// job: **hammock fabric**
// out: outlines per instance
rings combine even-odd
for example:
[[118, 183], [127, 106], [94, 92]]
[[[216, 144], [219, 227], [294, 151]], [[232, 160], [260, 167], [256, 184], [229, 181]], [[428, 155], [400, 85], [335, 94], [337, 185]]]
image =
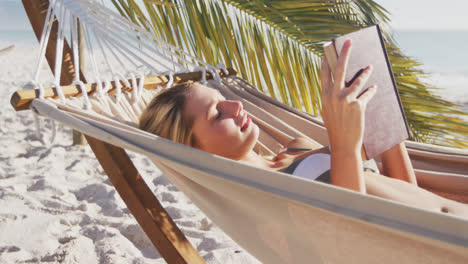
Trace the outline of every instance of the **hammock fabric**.
[[[131, 96], [127, 93], [118, 105], [114, 96], [110, 95], [104, 99], [92, 98], [93, 111], [81, 111], [82, 101], [78, 98], [68, 100], [66, 105], [54, 100], [34, 100], [31, 105], [38, 112], [103, 141], [144, 154], [151, 158], [172, 182], [181, 190], [209, 217], [237, 242], [264, 263], [333, 263], [356, 262], [370, 263], [383, 261], [409, 263], [432, 262], [466, 263], [468, 256], [468, 220], [410, 207], [398, 203], [277, 172], [263, 170], [184, 146], [142, 131], [132, 125], [156, 91], [144, 91], [141, 103], [131, 105]], [[212, 80], [210, 86], [218, 89], [229, 99], [241, 99], [244, 107], [261, 126], [261, 145], [258, 149], [266, 153], [275, 153], [286, 139], [306, 135], [322, 144], [327, 144], [325, 130], [318, 120], [305, 114], [297, 114], [286, 106], [272, 100], [266, 100], [248, 83], [237, 77], [223, 78], [223, 86]], [[453, 195], [466, 199], [467, 173], [462, 166], [468, 163], [468, 151], [408, 143], [408, 148], [419, 158], [415, 165], [419, 181], [436, 189], [451, 190]], [[418, 169], [431, 166], [432, 171]], [[437, 186], [442, 180], [446, 186]]]

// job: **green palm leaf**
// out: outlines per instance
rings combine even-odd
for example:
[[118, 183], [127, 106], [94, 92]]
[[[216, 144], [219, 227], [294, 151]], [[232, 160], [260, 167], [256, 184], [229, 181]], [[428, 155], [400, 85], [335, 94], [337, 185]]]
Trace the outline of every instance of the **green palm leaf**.
[[374, 24], [380, 24], [383, 31], [387, 49], [407, 119], [413, 134], [412, 139], [416, 141], [468, 148], [468, 124], [457, 116], [468, 116], [456, 108], [459, 106], [436, 95], [436, 88], [420, 80], [426, 74], [418, 68], [419, 64], [411, 58], [404, 55], [386, 29], [389, 20], [385, 9], [372, 0], [337, 0], [333, 1], [319, 0], [300, 1], [256, 0], [233, 1], [229, 0], [169, 0], [163, 1], [147, 0], [140, 6], [133, 0], [112, 0], [118, 11], [125, 17], [149, 30], [155, 31], [160, 37], [209, 63], [215, 65], [222, 61], [229, 67], [237, 68], [240, 76], [250, 81], [263, 92], [283, 102], [315, 115], [320, 115], [320, 80], [318, 74], [320, 70], [323, 43], [334, 37]]

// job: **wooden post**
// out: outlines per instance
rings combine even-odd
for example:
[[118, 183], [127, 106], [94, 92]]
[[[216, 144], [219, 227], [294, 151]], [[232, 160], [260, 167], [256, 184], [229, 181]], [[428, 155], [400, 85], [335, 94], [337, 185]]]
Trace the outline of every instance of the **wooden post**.
[[[86, 69], [86, 61], [85, 59], [87, 54], [86, 51], [85, 40], [83, 35], [83, 31], [81, 25], [82, 24], [78, 21], [77, 25], [78, 37], [79, 60], [79, 69], [83, 76]], [[86, 145], [87, 143], [85, 136], [81, 133], [78, 131], [74, 130], [72, 131], [73, 141], [72, 145]]]
[[96, 139], [86, 135], [87, 140], [111, 182], [117, 190], [129, 209], [152, 242], [157, 248], [162, 257], [169, 263], [205, 263], [198, 253], [186, 239], [184, 235], [173, 221], [154, 195], [145, 182], [126, 153], [123, 149]]
[[[129, 209], [161, 255], [168, 263], [205, 263], [203, 259], [193, 247], [157, 200], [153, 193], [147, 186], [130, 159], [124, 149], [109, 144], [86, 135], [90, 146], [110, 179]], [[38, 39], [40, 39], [49, 3], [49, 0], [23, 0], [23, 4]], [[61, 79], [65, 82], [71, 83], [74, 77], [74, 68], [71, 62], [71, 55], [70, 48], [65, 41], [64, 46], [63, 66]], [[55, 41], [49, 41], [46, 52], [46, 57], [52, 70], [55, 60]], [[52, 28], [51, 36], [56, 36], [57, 32], [57, 26], [55, 22]], [[80, 76], [81, 81], [85, 81], [84, 76]]]
[[[40, 40], [49, 4], [49, 0], [23, 0], [23, 5], [33, 28], [33, 30], [38, 40]], [[73, 82], [75, 75], [74, 68], [72, 62], [72, 54], [68, 42], [64, 40], [62, 68], [60, 82], [61, 85], [69, 85]], [[58, 26], [56, 19], [54, 19], [47, 47], [46, 48], [46, 57], [52, 72], [55, 72], [55, 60], [56, 56], [55, 52], [57, 40]], [[79, 77], [84, 79], [84, 75]]]
[[15, 49], [16, 45], [14, 44], [12, 45], [11, 45], [5, 48], [2, 48], [0, 51], [0, 55], [4, 55], [9, 53], [10, 52]]

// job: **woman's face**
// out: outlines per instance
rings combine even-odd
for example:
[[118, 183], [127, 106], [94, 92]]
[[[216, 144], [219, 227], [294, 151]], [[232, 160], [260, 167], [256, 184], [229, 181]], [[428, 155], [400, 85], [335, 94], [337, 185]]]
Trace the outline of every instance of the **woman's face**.
[[190, 90], [184, 110], [184, 115], [192, 117], [194, 121], [192, 131], [195, 138], [195, 147], [201, 150], [229, 158], [239, 160], [246, 156], [253, 148], [256, 143], [259, 132], [258, 126], [253, 123], [244, 110], [241, 102], [226, 100], [217, 90], [198, 84], [194, 84]]

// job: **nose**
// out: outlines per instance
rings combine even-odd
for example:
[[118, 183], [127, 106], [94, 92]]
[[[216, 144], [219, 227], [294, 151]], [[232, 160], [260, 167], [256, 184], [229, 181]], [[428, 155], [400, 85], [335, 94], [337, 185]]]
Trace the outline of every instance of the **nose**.
[[239, 101], [226, 100], [225, 102], [224, 100], [226, 112], [230, 114], [234, 117], [238, 117], [242, 112], [243, 110], [243, 106], [241, 102]]

